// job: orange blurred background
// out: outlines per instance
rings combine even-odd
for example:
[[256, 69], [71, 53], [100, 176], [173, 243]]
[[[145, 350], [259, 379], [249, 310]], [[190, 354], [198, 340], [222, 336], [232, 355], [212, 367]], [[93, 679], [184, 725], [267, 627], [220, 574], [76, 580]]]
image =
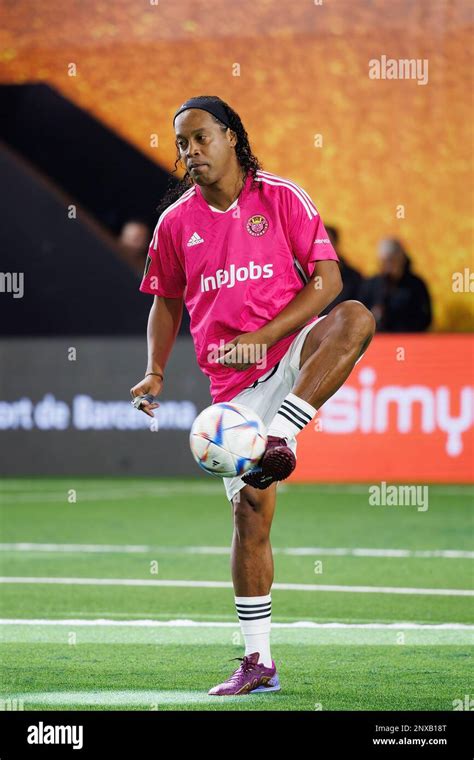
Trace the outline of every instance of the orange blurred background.
[[[472, 68], [470, 3], [466, 0], [339, 0], [335, 2], [244, 0], [149, 2], [82, 0], [48, 0], [47, 4], [25, 3], [4, 5], [1, 14], [1, 83], [47, 82], [79, 106], [86, 109], [165, 168], [173, 170], [175, 155], [172, 116], [177, 107], [190, 96], [205, 94], [220, 95], [241, 115], [255, 152], [267, 170], [298, 181], [312, 196], [325, 223], [341, 227], [342, 249], [349, 262], [368, 276], [376, 271], [376, 242], [383, 236], [400, 237], [412, 257], [415, 272], [425, 278], [434, 300], [434, 330], [472, 330], [472, 299], [469, 292], [453, 293], [452, 274], [472, 265]], [[430, 77], [426, 86], [411, 80], [370, 80], [369, 60], [382, 57], [428, 59]], [[315, 135], [322, 136], [322, 147], [315, 147]], [[71, 62], [77, 67], [76, 76], [69, 76]]]

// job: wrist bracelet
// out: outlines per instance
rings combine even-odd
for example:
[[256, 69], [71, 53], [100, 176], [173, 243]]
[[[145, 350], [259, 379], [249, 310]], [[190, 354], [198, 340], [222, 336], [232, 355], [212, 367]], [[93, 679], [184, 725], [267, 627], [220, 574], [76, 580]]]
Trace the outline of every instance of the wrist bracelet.
[[145, 377], [151, 375], [159, 376], [164, 383], [164, 378], [162, 374], [160, 373], [153, 372], [149, 372], [145, 374]]

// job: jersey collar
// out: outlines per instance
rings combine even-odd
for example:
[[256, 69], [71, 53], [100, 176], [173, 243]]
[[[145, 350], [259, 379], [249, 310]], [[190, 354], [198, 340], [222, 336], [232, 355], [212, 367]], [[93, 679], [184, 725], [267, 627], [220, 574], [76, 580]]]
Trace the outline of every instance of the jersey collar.
[[236, 206], [241, 206], [249, 192], [252, 180], [251, 174], [248, 172], [244, 184], [238, 197], [236, 205], [232, 205], [232, 207], [221, 213], [216, 213], [205, 200], [199, 185], [195, 184], [196, 193], [196, 197], [201, 207], [206, 210], [211, 217], [216, 219], [225, 218], [227, 214], [232, 215], [232, 211], [235, 210]]

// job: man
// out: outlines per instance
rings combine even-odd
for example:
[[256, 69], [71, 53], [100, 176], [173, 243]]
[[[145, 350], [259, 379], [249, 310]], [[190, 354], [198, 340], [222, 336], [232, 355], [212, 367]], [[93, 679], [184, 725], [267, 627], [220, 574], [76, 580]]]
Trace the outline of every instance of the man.
[[233, 508], [234, 526], [231, 563], [236, 606], [245, 642], [245, 654], [239, 668], [223, 683], [210, 690], [211, 695], [232, 695], [280, 689], [270, 650], [271, 594], [273, 562], [269, 535], [275, 508], [277, 482], [288, 477], [295, 466], [296, 436], [313, 418], [320, 407], [342, 385], [372, 339], [375, 323], [369, 311], [356, 300], [340, 304], [326, 317], [318, 319], [317, 315], [342, 289], [337, 257], [310, 197], [294, 183], [261, 170], [239, 116], [224, 101], [211, 95], [190, 99], [179, 108], [174, 119], [178, 156], [188, 169], [181, 187], [165, 199], [166, 206], [155, 229], [141, 290], [155, 296], [148, 324], [148, 363], [144, 379], [131, 389], [134, 405], [152, 416], [163, 386], [165, 367], [177, 334], [185, 298], [191, 319], [191, 331], [200, 368], [210, 379], [213, 402], [234, 400], [256, 410], [267, 427], [268, 444], [257, 469], [240, 478], [223, 478], [226, 491]]
[[341, 291], [331, 303], [321, 311], [320, 316], [328, 314], [337, 304], [350, 299], [357, 299], [363, 279], [359, 271], [352, 267], [342, 255], [339, 248], [339, 232], [337, 228], [325, 225], [326, 231], [329, 239], [338, 257], [340, 270], [343, 286]]
[[411, 261], [399, 240], [387, 238], [380, 241], [378, 251], [380, 274], [368, 279], [362, 286], [359, 297], [364, 304], [370, 309], [375, 318], [378, 330], [382, 332], [418, 332], [425, 331], [429, 328], [432, 318], [431, 301], [429, 292], [423, 280], [411, 272]]
[[121, 229], [118, 240], [121, 249], [125, 259], [134, 272], [142, 276], [144, 265], [149, 247], [150, 229], [146, 223], [137, 219], [133, 219], [126, 222]]

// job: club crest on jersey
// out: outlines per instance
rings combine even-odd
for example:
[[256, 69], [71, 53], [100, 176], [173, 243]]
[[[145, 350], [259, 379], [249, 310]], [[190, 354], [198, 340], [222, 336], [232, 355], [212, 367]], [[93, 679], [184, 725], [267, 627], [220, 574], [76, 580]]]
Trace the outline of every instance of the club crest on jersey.
[[267, 219], [262, 215], [254, 215], [248, 219], [246, 227], [247, 231], [253, 236], [262, 236], [267, 230], [269, 225]]

